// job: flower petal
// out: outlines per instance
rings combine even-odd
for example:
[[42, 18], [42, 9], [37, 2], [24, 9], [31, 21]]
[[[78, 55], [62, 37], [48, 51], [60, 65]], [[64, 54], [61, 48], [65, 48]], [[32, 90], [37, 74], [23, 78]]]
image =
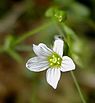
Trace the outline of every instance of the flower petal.
[[44, 60], [43, 58], [35, 57], [30, 59], [29, 59], [26, 64], [26, 67], [30, 70], [35, 72], [39, 72], [44, 70], [48, 68], [49, 67], [48, 64], [49, 66], [48, 61]]
[[58, 80], [59, 82], [61, 74], [60, 69], [59, 69], [55, 68], [57, 69], [53, 68], [49, 68], [46, 73], [46, 78], [48, 83], [55, 89], [57, 88]]
[[62, 66], [60, 70], [63, 72], [70, 71], [75, 69], [75, 65], [73, 61], [70, 57], [66, 56], [62, 56], [64, 57], [61, 59], [63, 59], [62, 64]]
[[37, 56], [47, 56], [51, 54], [52, 52], [52, 50], [48, 48], [45, 44], [41, 43], [38, 45], [33, 44], [33, 50]]
[[63, 53], [63, 48], [64, 44], [63, 40], [62, 40], [58, 38], [59, 39], [55, 40], [54, 44], [53, 51], [57, 53], [62, 57]]

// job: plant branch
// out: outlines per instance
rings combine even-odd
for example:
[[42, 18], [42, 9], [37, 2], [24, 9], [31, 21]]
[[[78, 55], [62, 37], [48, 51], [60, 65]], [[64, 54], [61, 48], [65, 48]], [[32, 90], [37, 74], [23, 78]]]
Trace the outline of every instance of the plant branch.
[[43, 30], [48, 27], [48, 26], [52, 24], [52, 22], [48, 22], [50, 23], [46, 23], [39, 27], [35, 29], [33, 29], [33, 30], [28, 32], [24, 34], [14, 42], [13, 46], [14, 46], [20, 43], [29, 37], [41, 31], [42, 30]]

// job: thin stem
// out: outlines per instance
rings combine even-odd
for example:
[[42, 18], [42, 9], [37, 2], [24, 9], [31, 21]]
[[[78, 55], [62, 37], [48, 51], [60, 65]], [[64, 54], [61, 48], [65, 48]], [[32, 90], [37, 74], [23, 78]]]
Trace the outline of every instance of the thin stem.
[[79, 85], [73, 72], [72, 70], [71, 72], [70, 72], [75, 84], [79, 94], [81, 99], [83, 103], [87, 103], [86, 102], [84, 98]]
[[43, 30], [48, 27], [48, 26], [52, 24], [52, 22], [48, 22], [50, 23], [46, 23], [39, 27], [35, 29], [33, 29], [33, 30], [28, 32], [24, 34], [14, 42], [13, 46], [14, 46], [20, 43], [29, 37], [41, 31], [42, 30]]
[[[71, 73], [71, 74], [75, 84], [78, 91], [80, 97], [83, 103], [87, 103], [86, 102], [84, 98], [80, 88], [75, 76], [72, 70]], [[66, 35], [67, 35], [65, 31], [62, 29], [61, 30], [61, 26], [58, 22], [56, 25], [59, 32], [64, 38], [66, 41]]]

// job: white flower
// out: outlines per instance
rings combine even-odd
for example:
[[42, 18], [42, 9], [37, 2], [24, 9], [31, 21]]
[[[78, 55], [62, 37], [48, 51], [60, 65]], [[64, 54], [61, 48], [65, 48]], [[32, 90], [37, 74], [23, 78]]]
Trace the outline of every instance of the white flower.
[[75, 65], [73, 61], [70, 57], [66, 56], [63, 56], [63, 49], [64, 43], [61, 39], [57, 38], [59, 39], [55, 40], [53, 50], [49, 49], [45, 44], [41, 43], [38, 45], [34, 45], [33, 43], [33, 50], [37, 56], [30, 59], [28, 61], [26, 64], [26, 67], [30, 70], [35, 72], [39, 72], [47, 69], [46, 75], [46, 79], [49, 84], [55, 89], [57, 88], [58, 81], [60, 80], [61, 72], [63, 72], [70, 71], [75, 69]]

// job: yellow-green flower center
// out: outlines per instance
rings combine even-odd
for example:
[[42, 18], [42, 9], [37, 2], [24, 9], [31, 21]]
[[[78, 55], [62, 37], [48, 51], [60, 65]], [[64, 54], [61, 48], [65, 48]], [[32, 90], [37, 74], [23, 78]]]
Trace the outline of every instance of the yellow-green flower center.
[[54, 52], [51, 56], [48, 57], [49, 66], [53, 68], [53, 67], [57, 67], [57, 68], [61, 66], [62, 60], [62, 59], [58, 54]]

